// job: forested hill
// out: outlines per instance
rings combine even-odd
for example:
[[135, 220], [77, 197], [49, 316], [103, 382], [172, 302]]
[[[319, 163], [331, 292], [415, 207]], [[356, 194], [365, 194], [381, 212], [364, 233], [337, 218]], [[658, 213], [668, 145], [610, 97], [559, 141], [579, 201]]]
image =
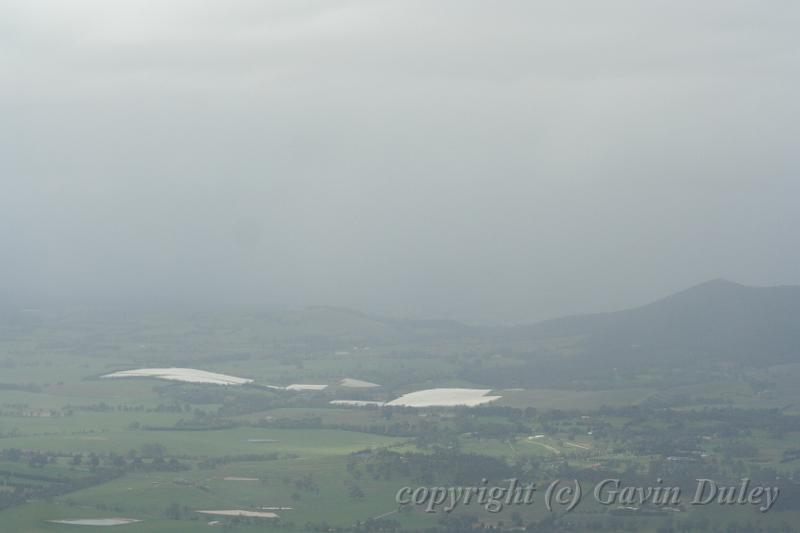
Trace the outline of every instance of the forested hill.
[[592, 359], [597, 363], [632, 364], [638, 362], [646, 364], [663, 363], [667, 365], [687, 361], [730, 361], [758, 366], [779, 363], [800, 361], [800, 286], [783, 286], [764, 288], [749, 287], [723, 280], [715, 280], [695, 286], [642, 307], [616, 312], [568, 317], [546, 321], [532, 325], [513, 328], [512, 337], [534, 341], [556, 338], [574, 338], [578, 359]]

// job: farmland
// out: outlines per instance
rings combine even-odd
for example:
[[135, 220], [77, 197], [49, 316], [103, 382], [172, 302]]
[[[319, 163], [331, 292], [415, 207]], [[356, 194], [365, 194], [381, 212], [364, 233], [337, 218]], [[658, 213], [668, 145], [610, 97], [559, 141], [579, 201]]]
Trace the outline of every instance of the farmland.
[[[790, 493], [800, 469], [800, 425], [791, 413], [798, 394], [785, 383], [795, 366], [748, 371], [708, 370], [708, 386], [676, 379], [662, 369], [649, 369], [620, 383], [611, 380], [597, 387], [515, 387], [502, 380], [469, 380], [476, 358], [489, 373], [522, 364], [519, 352], [492, 345], [491, 338], [427, 329], [399, 332], [384, 324], [354, 323], [349, 315], [331, 311], [326, 320], [315, 310], [307, 322], [295, 316], [287, 329], [262, 316], [259, 329], [253, 317], [169, 318], [170, 328], [146, 315], [137, 323], [71, 316], [8, 327], [2, 341], [0, 396], [0, 522], [14, 532], [78, 531], [85, 520], [124, 520], [112, 529], [133, 532], [207, 531], [210, 524], [236, 531], [458, 530], [471, 524], [545, 531], [611, 528], [653, 532], [669, 525], [701, 532], [709, 520], [754, 524], [752, 531], [776, 531], [800, 517]], [[736, 479], [744, 473], [767, 484], [781, 480], [784, 496], [766, 515], [744, 506], [729, 510], [683, 507], [677, 513], [620, 511], [588, 501], [571, 513], [547, 512], [541, 502], [492, 513], [479, 506], [463, 506], [446, 515], [396, 503], [395, 494], [403, 486], [464, 485], [518, 478], [544, 485], [556, 478], [579, 479], [586, 483], [613, 476], [644, 482], [659, 477], [688, 487], [699, 473], [724, 480]], [[140, 368], [195, 369], [237, 381], [231, 384], [174, 381], [145, 376], [102, 378], [112, 372]], [[412, 408], [402, 398], [453, 406]], [[657, 374], [666, 384], [660, 388], [645, 387]], [[770, 394], [758, 393], [772, 375]], [[342, 400], [362, 403], [330, 404]]]

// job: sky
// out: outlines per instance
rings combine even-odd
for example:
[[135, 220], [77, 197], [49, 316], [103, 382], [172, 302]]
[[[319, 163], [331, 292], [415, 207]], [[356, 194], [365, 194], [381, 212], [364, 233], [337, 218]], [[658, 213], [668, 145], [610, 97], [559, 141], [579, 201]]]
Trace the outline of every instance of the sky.
[[323, 303], [393, 316], [444, 317], [479, 322], [521, 322], [575, 313], [611, 310], [638, 305], [711, 278], [724, 278], [751, 285], [800, 284], [800, 182], [796, 142], [800, 135], [800, 4], [786, 0], [520, 1], [86, 0], [4, 0], [0, 12], [0, 300], [16, 306], [83, 305], [293, 308]]

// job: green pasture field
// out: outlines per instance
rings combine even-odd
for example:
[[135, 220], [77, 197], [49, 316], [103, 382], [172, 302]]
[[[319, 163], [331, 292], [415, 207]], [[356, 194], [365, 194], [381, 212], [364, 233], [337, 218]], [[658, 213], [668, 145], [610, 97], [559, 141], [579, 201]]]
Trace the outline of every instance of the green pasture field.
[[[459, 366], [479, 357], [485, 366], [514, 367], [526, 347], [507, 346], [502, 356], [486, 341], [404, 338], [392, 322], [375, 322], [354, 314], [310, 310], [295, 314], [227, 316], [223, 314], [180, 320], [158, 314], [129, 322], [109, 319], [107, 325], [76, 317], [58, 327], [8, 330], [0, 342], [0, 451], [13, 449], [28, 455], [21, 461], [0, 460], [0, 496], [12, 495], [18, 486], [47, 487], [53, 479], [83, 480], [97, 473], [85, 463], [87, 454], [101, 454], [103, 470], [110, 454], [129, 456], [157, 443], [186, 470], [130, 469], [109, 481], [28, 501], [0, 510], [0, 532], [33, 533], [83, 531], [85, 527], [50, 524], [47, 520], [121, 516], [144, 521], [111, 529], [133, 533], [208, 531], [214, 517], [197, 515], [196, 510], [286, 507], [278, 521], [218, 519], [238, 533], [263, 530], [304, 531], [307, 522], [346, 528], [382, 515], [408, 529], [434, 527], [442, 517], [415, 510], [396, 513], [395, 494], [400, 487], [420, 484], [399, 474], [390, 479], [356, 478], [347, 469], [351, 454], [376, 449], [429, 454], [433, 448], [421, 438], [385, 436], [375, 427], [450, 433], [461, 423], [471, 423], [471, 429], [459, 429], [454, 440], [430, 441], [469, 453], [505, 459], [509, 463], [530, 459], [549, 473], [568, 467], [579, 472], [598, 467], [646, 471], [656, 456], [626, 452], [622, 435], [633, 425], [631, 416], [597, 413], [602, 408], [670, 404], [675, 411], [709, 408], [772, 408], [800, 412], [800, 395], [793, 386], [800, 377], [800, 365], [782, 365], [751, 376], [736, 374], [700, 384], [658, 385], [660, 376], [655, 372], [605, 390], [538, 388], [515, 390], [497, 385], [493, 393], [503, 397], [483, 411], [367, 409], [329, 406], [331, 399], [390, 400], [405, 392], [436, 387], [490, 387], [464, 380]], [[173, 384], [151, 379], [104, 380], [98, 376], [124, 368], [186, 366], [251, 378], [261, 385], [323, 383], [331, 386], [323, 392], [270, 391], [266, 389]], [[800, 446], [800, 431], [779, 435], [756, 429], [736, 436], [736, 442], [758, 449], [749, 462], [781, 471], [783, 476], [800, 467], [800, 459], [782, 462], [784, 451]], [[720, 523], [752, 521], [776, 526], [800, 523], [796, 511], [759, 515], [750, 509], [710, 507], [683, 511], [667, 519], [678, 531], [685, 520], [703, 516]], [[475, 507], [455, 511], [454, 516], [476, 513], [485, 524], [508, 526], [514, 510], [526, 521], [546, 519], [542, 504], [492, 514]], [[669, 435], [673, 429], [705, 434], [704, 424], [643, 418], [634, 422], [640, 434]], [[665, 517], [619, 516], [620, 530], [655, 532], [665, 524]], [[567, 519], [589, 528], [593, 520], [608, 517], [608, 507], [586, 504]], [[568, 411], [573, 413], [536, 423], [527, 413], [516, 419], [494, 407], [535, 408], [535, 412]], [[697, 445], [716, 460], [729, 439], [715, 435]], [[176, 429], [176, 424], [196, 419], [204, 421], [231, 423], [223, 429]], [[342, 388], [336, 383], [345, 376], [382, 384], [378, 389]], [[569, 355], [575, 339], [550, 339], [541, 348]], [[300, 427], [317, 419], [338, 429], [284, 429], [293, 423]], [[46, 465], [28, 464], [33, 452], [47, 452]], [[181, 519], [168, 519], [167, 508], [177, 503]], [[597, 426], [606, 431], [603, 440], [587, 433]], [[70, 463], [75, 454], [83, 455], [82, 465]], [[228, 406], [232, 415], [217, 415], [218, 409]]]
[[653, 393], [643, 389], [632, 388], [608, 390], [575, 390], [538, 388], [523, 390], [503, 390], [498, 392], [504, 397], [496, 403], [513, 407], [535, 407], [539, 409], [557, 409], [568, 410], [573, 409], [590, 410], [605, 406], [612, 407], [626, 405], [635, 405], [648, 397]]

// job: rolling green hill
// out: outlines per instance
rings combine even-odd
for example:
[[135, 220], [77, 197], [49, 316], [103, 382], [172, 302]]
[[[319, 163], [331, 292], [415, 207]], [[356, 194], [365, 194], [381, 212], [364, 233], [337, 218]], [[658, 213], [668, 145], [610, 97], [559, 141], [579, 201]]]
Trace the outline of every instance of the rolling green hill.
[[673, 365], [691, 362], [730, 362], [753, 366], [761, 366], [798, 361], [800, 354], [800, 287], [786, 286], [763, 288], [749, 287], [723, 280], [713, 280], [685, 290], [645, 306], [618, 312], [568, 317], [513, 329], [512, 337], [538, 341], [560, 338], [574, 339], [578, 359], [604, 364], [647, 365]]

